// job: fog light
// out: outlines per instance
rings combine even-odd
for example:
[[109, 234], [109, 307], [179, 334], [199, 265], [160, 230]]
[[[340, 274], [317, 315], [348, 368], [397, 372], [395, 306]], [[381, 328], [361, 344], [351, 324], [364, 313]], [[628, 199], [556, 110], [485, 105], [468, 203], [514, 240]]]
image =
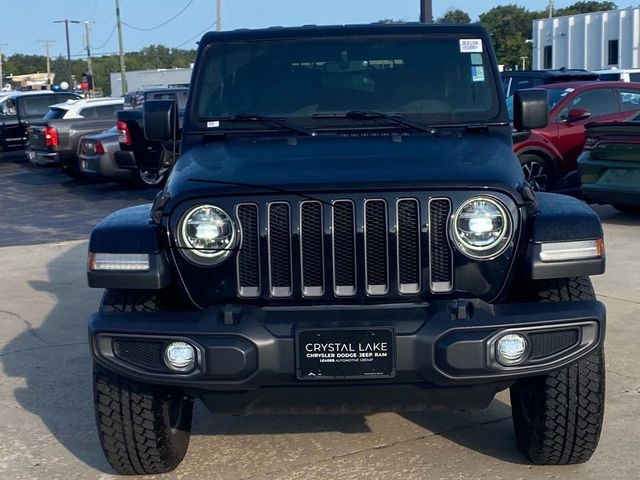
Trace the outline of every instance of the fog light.
[[496, 357], [499, 363], [507, 366], [521, 363], [525, 358], [527, 351], [527, 341], [525, 336], [515, 333], [502, 336], [496, 343]]
[[165, 362], [168, 367], [173, 370], [182, 372], [192, 370], [196, 361], [196, 353], [194, 347], [185, 342], [179, 341], [177, 342], [173, 342], [168, 345], [165, 350]]

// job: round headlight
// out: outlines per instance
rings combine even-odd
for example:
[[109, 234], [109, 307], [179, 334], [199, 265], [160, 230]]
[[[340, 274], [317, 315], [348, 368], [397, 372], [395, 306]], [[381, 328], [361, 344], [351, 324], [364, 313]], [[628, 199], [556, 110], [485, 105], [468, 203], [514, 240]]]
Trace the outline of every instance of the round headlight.
[[509, 213], [502, 203], [495, 199], [488, 197], [477, 197], [464, 202], [456, 212], [452, 223], [453, 237], [456, 245], [461, 252], [474, 259], [486, 259], [494, 257], [502, 253], [508, 245], [511, 238], [512, 224]]
[[178, 239], [181, 250], [185, 256], [196, 263], [210, 265], [218, 263], [224, 259], [230, 254], [236, 243], [236, 229], [231, 218], [224, 210], [212, 205], [200, 205], [189, 210], [182, 218], [179, 225]]

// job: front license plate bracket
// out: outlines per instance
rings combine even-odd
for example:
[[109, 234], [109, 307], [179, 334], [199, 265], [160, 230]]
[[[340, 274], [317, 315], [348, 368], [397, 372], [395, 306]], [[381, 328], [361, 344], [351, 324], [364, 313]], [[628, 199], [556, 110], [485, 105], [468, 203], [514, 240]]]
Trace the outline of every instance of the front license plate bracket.
[[297, 378], [301, 380], [342, 380], [392, 378], [396, 375], [395, 366], [395, 333], [393, 327], [379, 327], [375, 328], [305, 329], [296, 330], [296, 362]]

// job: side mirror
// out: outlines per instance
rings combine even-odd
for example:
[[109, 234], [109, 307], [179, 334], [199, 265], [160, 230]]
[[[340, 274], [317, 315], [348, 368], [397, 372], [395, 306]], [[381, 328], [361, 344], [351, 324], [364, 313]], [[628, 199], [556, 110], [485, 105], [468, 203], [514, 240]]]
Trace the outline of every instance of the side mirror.
[[163, 141], [172, 140], [177, 130], [177, 108], [175, 100], [146, 100], [143, 106], [143, 121], [145, 137], [151, 141]]
[[548, 125], [548, 91], [545, 89], [528, 89], [515, 92], [513, 105], [514, 109], [513, 121], [515, 130], [520, 131], [544, 128]]
[[574, 108], [576, 109], [571, 109], [568, 113], [567, 122], [574, 122], [586, 119], [590, 117], [592, 113], [587, 110], [578, 108]]

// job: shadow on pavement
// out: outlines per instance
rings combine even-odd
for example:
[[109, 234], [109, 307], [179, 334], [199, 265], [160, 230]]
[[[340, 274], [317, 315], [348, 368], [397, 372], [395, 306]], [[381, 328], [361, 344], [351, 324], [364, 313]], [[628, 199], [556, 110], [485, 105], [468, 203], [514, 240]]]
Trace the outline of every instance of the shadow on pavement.
[[[91, 379], [92, 362], [87, 343], [87, 320], [98, 304], [100, 292], [87, 290], [83, 274], [86, 251], [86, 244], [79, 244], [51, 261], [47, 267], [47, 280], [29, 281], [30, 287], [51, 297], [54, 305], [41, 326], [27, 330], [10, 341], [0, 353], [6, 375], [19, 378], [24, 386], [16, 389], [14, 395], [20, 407], [37, 416], [59, 443], [84, 464], [101, 472], [110, 473], [111, 469], [102, 454], [94, 424]], [[371, 431], [364, 416], [354, 415], [225, 417], [209, 415], [199, 404], [192, 431], [195, 436], [216, 435], [230, 440], [234, 437], [264, 435], [264, 439], [254, 439], [251, 448], [273, 449], [273, 456], [278, 454], [272, 436], [304, 433], [317, 434], [334, 432], [352, 434], [357, 438]], [[402, 415], [408, 420], [425, 429], [425, 438], [433, 434], [449, 439], [455, 443], [490, 456], [513, 463], [525, 463], [517, 451], [511, 430], [510, 409], [505, 403], [495, 400], [487, 412], [429, 412]], [[332, 447], [332, 439], [319, 434], [312, 442], [327, 442], [325, 448]], [[377, 431], [382, 442], [392, 444], [396, 439], [385, 440], [391, 433]], [[36, 451], [40, 448], [35, 437], [33, 447]], [[246, 441], [238, 438], [239, 448]]]

